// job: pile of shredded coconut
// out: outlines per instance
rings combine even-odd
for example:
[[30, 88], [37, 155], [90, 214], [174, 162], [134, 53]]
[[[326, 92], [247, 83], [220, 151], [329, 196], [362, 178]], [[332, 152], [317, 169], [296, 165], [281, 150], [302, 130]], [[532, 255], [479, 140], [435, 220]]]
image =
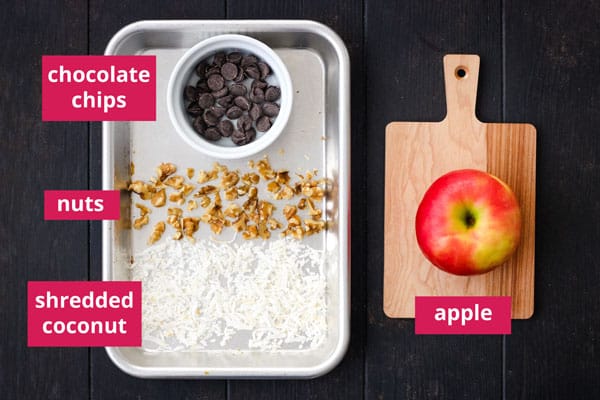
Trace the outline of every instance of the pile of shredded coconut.
[[235, 244], [200, 241], [196, 243], [171, 240], [149, 248], [134, 257], [131, 273], [132, 280], [142, 281], [142, 315], [143, 348], [149, 351], [190, 351], [208, 349], [256, 349], [266, 351], [289, 349], [316, 348], [323, 342], [327, 334], [326, 311], [326, 277], [322, 252], [295, 240], [287, 238], [262, 243], [248, 242]]

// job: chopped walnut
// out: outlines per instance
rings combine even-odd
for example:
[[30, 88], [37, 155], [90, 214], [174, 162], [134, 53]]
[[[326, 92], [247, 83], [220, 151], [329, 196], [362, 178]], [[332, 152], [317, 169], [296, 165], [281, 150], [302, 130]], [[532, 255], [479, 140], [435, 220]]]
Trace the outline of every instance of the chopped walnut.
[[275, 173], [275, 182], [276, 182], [280, 184], [285, 185], [289, 183], [290, 179], [289, 175], [289, 171], [285, 170], [281, 170]]
[[303, 210], [306, 208], [306, 203], [307, 205], [306, 198], [301, 198], [298, 203], [297, 205], [298, 209]]
[[161, 189], [161, 190], [157, 192], [152, 194], [151, 198], [151, 202], [153, 206], [157, 207], [161, 207], [165, 205], [166, 201], [166, 193], [165, 189]]
[[241, 179], [245, 184], [250, 185], [255, 185], [259, 183], [260, 181], [260, 177], [258, 174], [251, 172], [252, 173], [247, 173], [243, 175]]
[[263, 239], [269, 239], [271, 235], [271, 234], [267, 227], [266, 222], [262, 221], [258, 223], [257, 227], [258, 232], [258, 236]]
[[140, 230], [138, 229], [140, 229], [145, 225], [149, 223], [149, 215], [147, 214], [145, 214], [140, 217], [136, 219], [135, 220], [133, 225], [134, 229]]
[[321, 219], [322, 213], [322, 211], [321, 210], [316, 208], [313, 202], [309, 197], [306, 202], [307, 202], [309, 209], [309, 215], [310, 215], [315, 219]]
[[183, 218], [183, 228], [185, 236], [191, 241], [193, 242], [194, 241], [193, 234], [198, 230], [199, 226], [200, 219], [196, 217], [185, 217], [187, 218]]
[[164, 184], [171, 187], [175, 189], [181, 189], [184, 183], [184, 177], [180, 175], [175, 175], [177, 176], [171, 176], [167, 178], [164, 182]]
[[129, 185], [128, 190], [132, 191], [138, 194], [143, 200], [147, 200], [151, 198], [153, 193], [155, 192], [155, 189], [151, 186], [144, 182], [138, 180], [133, 182]]
[[215, 171], [207, 172], [203, 170], [201, 170], [197, 181], [198, 183], [203, 184], [216, 179], [217, 177], [217, 172]]
[[242, 234], [242, 237], [247, 240], [252, 239], [254, 239], [258, 237], [258, 230], [256, 225], [248, 225], [246, 229]]
[[238, 183], [239, 179], [239, 175], [235, 172], [232, 171], [224, 173], [221, 179], [221, 188], [226, 189], [230, 188], [234, 186]]
[[153, 231], [150, 236], [148, 240], [148, 244], [153, 244], [157, 242], [161, 237], [165, 230], [165, 224], [162, 220], [154, 226]]
[[267, 223], [268, 225], [271, 230], [276, 230], [282, 228], [282, 224], [280, 222], [273, 218], [272, 218], [267, 221]]
[[255, 186], [251, 186], [248, 191], [248, 198], [251, 199], [256, 199], [258, 195], [258, 190]]
[[167, 214], [167, 223], [173, 227], [176, 231], [173, 237], [174, 240], [179, 240], [183, 237], [182, 232], [181, 218], [183, 214], [183, 210], [179, 208], [169, 208]]
[[277, 200], [288, 200], [294, 197], [294, 190], [289, 186], [288, 185], [284, 185], [279, 192], [278, 192], [274, 195], [274, 199]]
[[144, 205], [139, 203], [136, 203], [135, 206], [137, 208], [140, 210], [140, 215], [143, 216], [144, 216], [151, 213], [152, 211], [151, 209]]
[[185, 200], [183, 197], [183, 193], [181, 192], [174, 192], [169, 195], [169, 201], [182, 205], [185, 201]]
[[259, 173], [262, 177], [262, 178], [266, 180], [270, 180], [274, 178], [275, 177], [275, 173], [270, 165], [269, 161], [267, 157], [264, 157], [264, 158], [260, 160], [256, 163], [256, 167]]
[[192, 211], [198, 208], [198, 204], [197, 204], [196, 200], [189, 200], [188, 202], [187, 209], [188, 211]]
[[167, 177], [171, 175], [177, 171], [177, 169], [175, 165], [171, 163], [161, 163], [156, 169], [157, 177], [158, 181], [164, 181]]
[[277, 193], [280, 189], [281, 187], [279, 183], [275, 181], [272, 181], [268, 183], [267, 187], [267, 191], [271, 192], [272, 193]]
[[259, 201], [258, 208], [260, 219], [261, 220], [263, 221], [267, 221], [271, 216], [273, 212], [274, 208], [273, 204], [270, 203], [265, 201]]
[[238, 198], [238, 189], [235, 187], [230, 187], [229, 189], [225, 190], [225, 199], [229, 201], [232, 201]]
[[205, 185], [207, 186], [202, 186], [197, 193], [194, 194], [195, 197], [200, 197], [204, 195], [211, 194], [217, 192], [217, 188], [215, 186], [211, 185]]
[[183, 184], [183, 185], [180, 190], [183, 196], [186, 197], [194, 190], [195, 186], [193, 185], [187, 184]]
[[206, 208], [211, 204], [211, 200], [210, 199], [207, 195], [204, 195], [200, 197], [200, 205], [202, 208]]
[[227, 207], [223, 212], [226, 217], [233, 218], [237, 218], [241, 215], [242, 211], [242, 208], [238, 205], [234, 203], [230, 203]]
[[286, 205], [285, 207], [284, 205], [283, 211], [284, 217], [288, 220], [294, 216], [295, 215], [296, 215], [297, 210], [295, 206]]
[[241, 212], [241, 213], [237, 219], [230, 225], [235, 228], [237, 232], [245, 231], [247, 229], [247, 225], [248, 217], [245, 212]]

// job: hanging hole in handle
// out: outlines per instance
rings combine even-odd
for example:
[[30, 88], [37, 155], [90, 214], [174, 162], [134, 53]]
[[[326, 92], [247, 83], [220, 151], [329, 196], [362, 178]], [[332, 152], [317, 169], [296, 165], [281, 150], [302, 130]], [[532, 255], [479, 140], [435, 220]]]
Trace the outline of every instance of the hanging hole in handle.
[[462, 79], [466, 78], [468, 74], [468, 70], [467, 68], [463, 66], [458, 66], [455, 71], [455, 75], [457, 79]]

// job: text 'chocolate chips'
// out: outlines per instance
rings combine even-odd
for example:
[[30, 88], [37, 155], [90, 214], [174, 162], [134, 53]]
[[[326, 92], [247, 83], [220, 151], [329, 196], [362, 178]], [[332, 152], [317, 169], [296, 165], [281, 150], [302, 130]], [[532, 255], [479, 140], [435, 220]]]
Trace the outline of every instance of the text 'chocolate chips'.
[[223, 52], [221, 51], [198, 63], [195, 68], [195, 73], [198, 80], [185, 87], [183, 97], [186, 102], [186, 110], [191, 119], [192, 126], [199, 135], [210, 141], [216, 141], [224, 137], [229, 138], [238, 146], [248, 144], [256, 138], [256, 132], [267, 132], [271, 127], [274, 119], [279, 113], [280, 105], [276, 103], [281, 97], [280, 87], [269, 85], [267, 79], [271, 73], [270, 66], [253, 54], [244, 54], [239, 51]]

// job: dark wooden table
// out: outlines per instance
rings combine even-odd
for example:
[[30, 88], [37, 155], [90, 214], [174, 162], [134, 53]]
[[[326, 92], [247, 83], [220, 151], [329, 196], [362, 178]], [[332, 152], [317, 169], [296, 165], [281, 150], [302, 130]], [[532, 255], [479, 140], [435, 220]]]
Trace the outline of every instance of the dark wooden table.
[[[130, 1], [126, 0], [48, 1], [4, 1], [0, 17], [3, 47], [0, 53], [0, 170], [2, 174], [0, 194], [0, 399], [438, 399], [600, 399], [600, 101], [600, 1], [441, 1], [253, 0]], [[43, 189], [97, 189], [101, 187], [101, 127], [99, 123], [41, 123], [41, 54], [102, 54], [109, 39], [124, 25], [140, 19], [182, 19], [267, 18], [301, 18], [322, 21], [341, 35], [352, 56], [352, 338], [347, 356], [334, 371], [318, 379], [303, 381], [142, 380], [125, 375], [110, 362], [103, 348], [26, 348], [26, 281], [101, 279], [100, 224], [95, 222], [43, 222]], [[482, 121], [531, 122], [538, 128], [535, 315], [528, 321], [514, 321], [511, 336], [414, 336], [414, 320], [390, 320], [382, 312], [384, 149], [384, 126], [391, 120], [440, 121], [445, 113], [441, 56], [451, 52], [477, 53], [482, 56], [477, 113]]]

